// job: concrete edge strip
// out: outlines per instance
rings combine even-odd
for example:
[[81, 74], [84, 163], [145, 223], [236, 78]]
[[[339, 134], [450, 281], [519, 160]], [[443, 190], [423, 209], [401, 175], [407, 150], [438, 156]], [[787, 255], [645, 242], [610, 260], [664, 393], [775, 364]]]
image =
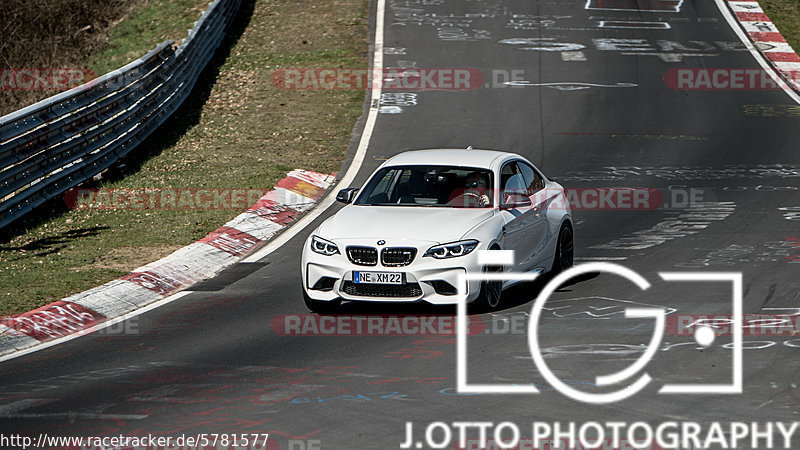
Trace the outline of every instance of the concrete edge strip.
[[268, 192], [247, 210], [196, 242], [182, 248], [163, 258], [136, 269], [116, 280], [24, 313], [5, 318], [0, 323], [0, 357], [41, 346], [48, 346], [97, 330], [101, 324], [118, 320], [134, 311], [168, 298], [198, 282], [212, 277], [225, 268], [245, 258], [303, 212], [313, 207], [334, 182], [336, 176], [297, 169], [288, 173], [273, 190]]
[[756, 48], [789, 86], [796, 91], [800, 91], [800, 57], [782, 35], [777, 27], [764, 12], [757, 0], [728, 0], [727, 3], [735, 18]]

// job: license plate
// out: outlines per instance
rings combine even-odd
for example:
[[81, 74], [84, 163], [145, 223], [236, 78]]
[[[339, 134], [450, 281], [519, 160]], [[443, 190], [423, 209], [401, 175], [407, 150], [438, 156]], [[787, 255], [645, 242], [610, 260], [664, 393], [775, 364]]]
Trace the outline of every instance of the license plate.
[[365, 284], [395, 284], [397, 285], [402, 284], [402, 273], [394, 272], [376, 272], [354, 271], [353, 274], [353, 279], [354, 283]]

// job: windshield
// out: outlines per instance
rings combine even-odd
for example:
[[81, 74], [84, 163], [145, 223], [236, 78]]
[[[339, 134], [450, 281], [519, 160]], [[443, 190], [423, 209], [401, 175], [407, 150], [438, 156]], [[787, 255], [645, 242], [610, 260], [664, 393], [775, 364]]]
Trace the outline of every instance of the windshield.
[[383, 168], [375, 174], [361, 192], [355, 202], [356, 205], [448, 207], [463, 208], [491, 208], [494, 201], [491, 194], [493, 179], [491, 170], [450, 166], [430, 166], [416, 165], [414, 166], [399, 166]]

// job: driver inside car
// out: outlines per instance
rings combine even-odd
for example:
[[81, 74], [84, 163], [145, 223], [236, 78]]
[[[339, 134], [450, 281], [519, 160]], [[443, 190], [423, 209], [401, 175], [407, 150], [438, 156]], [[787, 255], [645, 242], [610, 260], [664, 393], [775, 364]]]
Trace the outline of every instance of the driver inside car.
[[454, 199], [459, 206], [468, 207], [486, 207], [492, 202], [487, 194], [487, 181], [483, 175], [478, 172], [473, 172], [467, 176], [463, 190], [456, 190]]

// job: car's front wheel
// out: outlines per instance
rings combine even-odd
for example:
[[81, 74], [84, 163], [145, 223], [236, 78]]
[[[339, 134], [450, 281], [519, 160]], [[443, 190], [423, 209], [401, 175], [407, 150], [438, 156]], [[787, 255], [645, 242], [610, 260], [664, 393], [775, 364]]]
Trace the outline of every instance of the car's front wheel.
[[[479, 312], [497, 310], [500, 306], [502, 299], [502, 280], [483, 280], [481, 284], [481, 289], [477, 299], [473, 302], [473, 306], [479, 310]], [[483, 272], [486, 274], [501, 274], [503, 271], [503, 266], [485, 266]]]
[[339, 299], [328, 301], [322, 301], [311, 299], [303, 288], [302, 291], [305, 305], [311, 312], [321, 314], [332, 314], [336, 312], [342, 301]]

